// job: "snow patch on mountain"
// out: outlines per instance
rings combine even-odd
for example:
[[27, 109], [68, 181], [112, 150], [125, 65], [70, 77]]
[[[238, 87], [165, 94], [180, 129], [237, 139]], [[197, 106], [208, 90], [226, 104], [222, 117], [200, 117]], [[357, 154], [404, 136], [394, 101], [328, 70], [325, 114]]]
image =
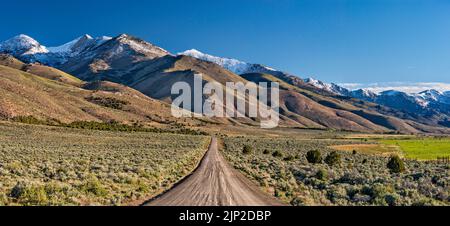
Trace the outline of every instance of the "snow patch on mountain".
[[304, 79], [305, 82], [317, 88], [322, 89], [329, 91], [331, 91], [331, 84], [329, 84], [322, 82], [322, 81], [311, 78], [306, 78], [308, 79]]
[[78, 54], [87, 49], [99, 46], [106, 42], [107, 41], [111, 40], [112, 38], [107, 36], [103, 36], [95, 38], [87, 34], [85, 35], [80, 37], [74, 40], [60, 46], [56, 47], [50, 47], [48, 48], [51, 53], [59, 54], [64, 55], [68, 55], [73, 56]]
[[[128, 35], [127, 34], [123, 34], [114, 39], [116, 39], [119, 43], [120, 43], [127, 46], [133, 50], [140, 53], [147, 55], [161, 56], [162, 55], [172, 55], [168, 51], [152, 44]], [[118, 50], [119, 52], [122, 50], [123, 46], [120, 46]]]
[[448, 94], [448, 92], [441, 92], [437, 90], [431, 89], [432, 90], [427, 90], [419, 93], [417, 94], [412, 94], [417, 100], [419, 102], [423, 103], [423, 105], [428, 106], [429, 104], [434, 102], [446, 104], [450, 104], [450, 97]]
[[375, 83], [343, 83], [338, 85], [348, 89], [353, 90], [364, 88], [365, 89], [369, 89], [376, 93], [378, 93], [389, 90], [394, 90], [404, 92], [410, 94], [419, 93], [428, 90], [436, 90], [441, 92], [450, 91], [450, 83], [434, 82], [377, 82]]
[[[252, 65], [248, 63], [237, 60], [238, 59], [224, 58], [218, 57], [203, 53], [195, 49], [191, 49], [184, 52], [178, 54], [178, 55], [182, 55], [189, 56], [202, 60], [210, 62], [215, 63], [231, 71], [236, 74], [243, 74], [248, 73], [249, 69]], [[275, 69], [269, 68], [273, 71]]]
[[90, 40], [94, 39], [89, 35], [85, 35], [63, 45], [56, 47], [50, 47], [48, 48], [50, 52], [55, 53], [67, 53], [72, 52], [73, 49], [75, 45], [84, 39]]
[[359, 90], [355, 90], [351, 91], [349, 96], [360, 99], [364, 100], [373, 101], [378, 95], [370, 90], [368, 89], [357, 89]]
[[314, 87], [319, 89], [324, 90], [333, 94], [343, 96], [349, 96], [351, 95], [351, 91], [334, 83], [326, 83], [322, 81], [312, 78], [307, 78], [309, 79], [304, 79], [304, 82]]
[[37, 62], [52, 66], [56, 66], [65, 63], [70, 57], [74, 57], [87, 50], [98, 46], [113, 38], [105, 36], [93, 38], [89, 35], [85, 35], [60, 46], [54, 47], [46, 47], [34, 39], [26, 35], [19, 35], [4, 42], [0, 43], [0, 53], [4, 53], [9, 54], [26, 62], [32, 63]]
[[239, 75], [251, 73], [264, 73], [269, 74], [284, 73], [273, 68], [265, 66], [258, 64], [253, 64], [241, 61], [236, 59], [230, 58], [224, 58], [211, 55], [201, 52], [195, 49], [193, 49], [177, 54], [180, 55], [189, 56], [205, 61], [214, 63], [234, 73]]
[[436, 90], [427, 90], [422, 92], [421, 92], [418, 94], [417, 95], [424, 98], [425, 99], [434, 100], [432, 101], [437, 101], [443, 97], [444, 95], [443, 93]]
[[26, 35], [21, 34], [12, 38], [1, 43], [0, 44], [0, 52], [10, 54], [16, 57], [31, 55], [37, 54], [48, 53], [49, 51], [46, 47], [42, 45], [34, 39]]

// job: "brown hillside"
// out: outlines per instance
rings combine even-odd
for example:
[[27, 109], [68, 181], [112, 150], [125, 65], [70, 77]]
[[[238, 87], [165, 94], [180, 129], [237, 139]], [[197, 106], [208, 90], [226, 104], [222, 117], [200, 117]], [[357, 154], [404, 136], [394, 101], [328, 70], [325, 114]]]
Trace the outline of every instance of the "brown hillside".
[[[68, 123], [76, 121], [90, 121], [107, 122], [112, 120], [125, 123], [141, 122], [147, 124], [167, 124], [174, 123], [179, 121], [171, 116], [170, 111], [170, 105], [150, 98], [133, 89], [117, 84], [105, 82], [98, 84], [85, 84], [86, 89], [81, 88], [68, 84], [51, 80], [29, 73], [5, 66], [0, 66], [0, 105], [0, 117], [4, 119], [13, 118], [19, 116], [34, 116], [42, 120], [55, 120]], [[196, 123], [195, 120], [185, 119], [182, 123]]]

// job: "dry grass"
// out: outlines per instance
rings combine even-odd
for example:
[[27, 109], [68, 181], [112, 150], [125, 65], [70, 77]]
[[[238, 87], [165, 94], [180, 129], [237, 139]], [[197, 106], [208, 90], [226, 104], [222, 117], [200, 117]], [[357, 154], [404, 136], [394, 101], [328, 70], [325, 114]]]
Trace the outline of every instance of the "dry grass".
[[[137, 91], [119, 84], [105, 82], [94, 87], [87, 84], [85, 89], [69, 84], [58, 81], [54, 81], [44, 77], [0, 65], [0, 109], [0, 118], [12, 118], [20, 116], [33, 116], [42, 120], [57, 120], [61, 122], [68, 123], [76, 121], [89, 121], [102, 122], [115, 121], [127, 124], [131, 124], [135, 122], [141, 122], [150, 126], [164, 126], [168, 124], [184, 124], [186, 125], [198, 123], [196, 120], [190, 119], [181, 120], [172, 117], [170, 105], [150, 98]], [[120, 109], [116, 109], [96, 103], [89, 102], [92, 99], [113, 99], [122, 103], [126, 103]], [[49, 70], [52, 68], [41, 67], [35, 70]], [[54, 71], [46, 71], [49, 75]]]
[[342, 145], [330, 146], [330, 148], [335, 150], [342, 151], [351, 152], [355, 151], [359, 153], [377, 155], [386, 156], [390, 156], [394, 154], [401, 155], [401, 150], [397, 147], [392, 145], [374, 144], [354, 144], [350, 145]]
[[143, 133], [131, 133], [82, 130], [53, 127], [14, 124], [0, 122], [0, 205], [126, 205], [132, 203], [136, 204], [160, 193], [171, 186], [194, 169], [207, 149], [209, 137], [182, 135]]
[[348, 139], [408, 139], [416, 137], [413, 135], [405, 135], [387, 134], [365, 134], [356, 133], [352, 134], [348, 134], [345, 138]]

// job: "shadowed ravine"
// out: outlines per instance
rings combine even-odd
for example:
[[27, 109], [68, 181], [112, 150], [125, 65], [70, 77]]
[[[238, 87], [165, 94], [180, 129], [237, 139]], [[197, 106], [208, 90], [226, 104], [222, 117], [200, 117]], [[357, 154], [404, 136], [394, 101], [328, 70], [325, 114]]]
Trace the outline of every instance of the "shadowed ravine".
[[264, 193], [255, 185], [249, 180], [230, 166], [218, 150], [217, 138], [213, 138], [209, 149], [202, 162], [193, 174], [169, 191], [161, 196], [144, 205], [151, 206], [275, 206], [279, 206], [283, 204]]

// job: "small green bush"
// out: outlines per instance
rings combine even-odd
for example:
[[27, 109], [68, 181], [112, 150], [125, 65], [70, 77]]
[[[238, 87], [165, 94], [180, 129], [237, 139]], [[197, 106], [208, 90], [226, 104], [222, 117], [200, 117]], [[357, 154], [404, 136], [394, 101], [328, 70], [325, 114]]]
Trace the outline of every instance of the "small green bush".
[[328, 172], [326, 170], [322, 169], [318, 170], [315, 176], [317, 179], [322, 180], [326, 180], [328, 177]]
[[248, 155], [252, 153], [253, 152], [253, 148], [251, 146], [247, 145], [245, 145], [243, 149], [243, 154]]
[[394, 156], [392, 157], [391, 157], [387, 165], [388, 169], [392, 172], [390, 173], [401, 173], [405, 171], [406, 170], [403, 162], [399, 156]]
[[24, 205], [33, 206], [42, 205], [46, 205], [48, 201], [48, 197], [44, 187], [23, 182], [18, 182], [13, 188], [10, 193], [10, 197], [17, 199], [18, 202]]
[[278, 158], [276, 157], [281, 158], [283, 157], [283, 154], [279, 151], [275, 151], [272, 155], [272, 156]]
[[284, 157], [284, 161], [291, 161], [295, 160], [295, 157], [292, 155], [287, 156], [285, 159]]
[[340, 154], [336, 152], [333, 152], [329, 154], [325, 159], [325, 163], [329, 165], [330, 166], [332, 166], [340, 164], [341, 160], [341, 158]]
[[47, 125], [47, 122], [36, 118], [33, 116], [18, 116], [13, 118], [12, 117], [12, 121], [26, 124], [39, 125]]
[[94, 104], [101, 106], [118, 110], [123, 110], [124, 106], [129, 104], [129, 102], [120, 100], [114, 98], [106, 97], [95, 97], [91, 96], [91, 97], [86, 98], [86, 100]]
[[99, 180], [94, 176], [92, 176], [83, 184], [82, 189], [85, 193], [91, 193], [97, 196], [103, 196], [107, 195], [108, 192], [107, 191], [102, 185]]
[[310, 151], [308, 152], [306, 157], [309, 163], [316, 164], [318, 164], [322, 162], [322, 157], [320, 152], [316, 150], [312, 151]]
[[263, 151], [263, 154], [267, 155], [270, 154], [270, 151], [266, 149]]

